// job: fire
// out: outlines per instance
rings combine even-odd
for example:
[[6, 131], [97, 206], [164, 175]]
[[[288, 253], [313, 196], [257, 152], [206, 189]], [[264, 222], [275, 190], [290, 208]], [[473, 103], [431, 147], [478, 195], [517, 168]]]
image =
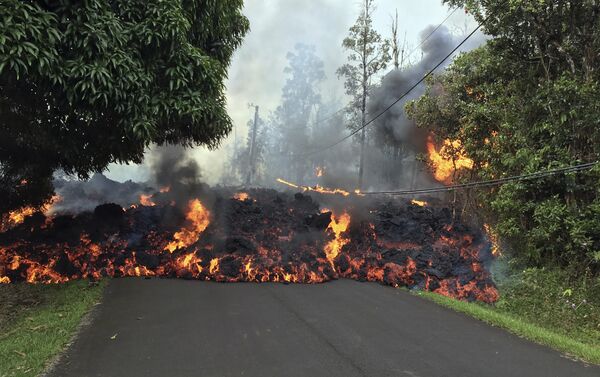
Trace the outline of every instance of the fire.
[[496, 257], [498, 257], [502, 255], [501, 250], [499, 243], [499, 238], [497, 233], [493, 230], [489, 224], [484, 224], [483, 226], [486, 233], [491, 244], [491, 250], [492, 254]]
[[424, 201], [414, 200], [415, 199], [411, 200], [411, 202], [412, 204], [417, 206], [424, 207], [428, 205], [428, 202]]
[[219, 258], [214, 258], [210, 260], [209, 272], [211, 275], [215, 275], [219, 270]]
[[156, 206], [156, 204], [152, 199], [153, 195], [149, 195], [143, 194], [140, 197], [140, 203], [142, 206], [151, 207]]
[[[447, 184], [451, 183], [455, 172], [461, 169], [473, 169], [474, 161], [464, 155], [464, 150], [460, 140], [445, 140], [443, 145], [439, 151], [436, 148], [432, 137], [430, 136], [427, 143], [428, 155], [434, 169], [434, 176], [436, 180]], [[446, 157], [447, 155], [456, 153], [459, 155], [453, 159]]]
[[[251, 200], [242, 205], [227, 205], [210, 213], [199, 199], [188, 201], [185, 212], [174, 230], [162, 220], [174, 211], [170, 204], [160, 201], [152, 211], [141, 206], [125, 209], [113, 226], [107, 220], [106, 233], [97, 231], [98, 218], [88, 213], [65, 218], [77, 226], [78, 232], [64, 231], [66, 222], [49, 219], [47, 223], [26, 230], [16, 229], [0, 239], [0, 283], [28, 282], [35, 283], [61, 283], [77, 279], [100, 279], [104, 277], [155, 276], [226, 282], [247, 282], [320, 283], [343, 278], [377, 282], [396, 287], [403, 286], [435, 292], [470, 301], [495, 302], [498, 294], [484, 262], [489, 256], [489, 241], [478, 231], [463, 225], [453, 226], [452, 220], [433, 211], [409, 210], [414, 204], [404, 200], [367, 203], [374, 207], [354, 209], [351, 198], [338, 198], [336, 206], [347, 200], [345, 210], [333, 214], [328, 210], [320, 210], [316, 202], [299, 200], [294, 195], [257, 189]], [[419, 225], [426, 231], [417, 232], [407, 223]], [[221, 196], [233, 194], [229, 189], [223, 189]], [[431, 228], [432, 217], [440, 223]]]
[[336, 218], [336, 216], [332, 214], [331, 218], [331, 222], [328, 227], [328, 230], [331, 230], [335, 234], [335, 239], [329, 242], [325, 247], [325, 252], [327, 259], [333, 268], [335, 269], [334, 265], [334, 261], [340, 253], [344, 245], [346, 245], [350, 240], [342, 235], [347, 230], [350, 223], [351, 218], [349, 214], [345, 212], [340, 216]]
[[317, 167], [315, 170], [315, 174], [317, 177], [321, 177], [323, 176], [325, 172], [325, 168], [323, 167]]
[[8, 217], [10, 222], [11, 222], [15, 225], [22, 224], [26, 217], [30, 216], [37, 212], [36, 208], [30, 207], [25, 207], [11, 212], [10, 211]]
[[171, 188], [170, 186], [168, 186], [160, 188], [159, 192], [162, 193], [166, 193], [170, 192]]
[[299, 188], [301, 187], [293, 183], [287, 181], [280, 178], [279, 179], [278, 177], [276, 181], [283, 184], [293, 188]]
[[184, 228], [180, 231], [174, 234], [175, 241], [170, 242], [165, 249], [172, 253], [179, 248], [185, 248], [197, 242], [201, 233], [207, 228], [210, 223], [210, 213], [197, 198], [188, 203], [188, 212], [186, 216], [187, 220], [192, 223], [192, 228]]
[[234, 199], [241, 201], [245, 201], [249, 199], [250, 198], [248, 193], [243, 192], [239, 192], [234, 195]]
[[[303, 192], [315, 192], [323, 194], [349, 196], [351, 192], [341, 189], [337, 188], [331, 189], [333, 188], [326, 188], [319, 185], [314, 186], [314, 187], [298, 185], [287, 181], [280, 178], [279, 177], [276, 181], [290, 187], [303, 190]], [[356, 190], [357, 195], [361, 195], [360, 191]]]

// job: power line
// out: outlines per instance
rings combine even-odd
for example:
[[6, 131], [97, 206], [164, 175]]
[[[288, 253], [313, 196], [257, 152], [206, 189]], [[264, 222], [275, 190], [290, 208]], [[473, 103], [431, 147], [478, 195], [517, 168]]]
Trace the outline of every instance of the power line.
[[318, 150], [302, 154], [296, 155], [296, 157], [304, 157], [323, 152], [336, 146], [349, 139], [365, 128], [372, 124], [384, 114], [408, 95], [429, 77], [433, 74], [436, 69], [438, 68], [466, 43], [481, 27], [485, 20], [484, 20], [468, 35], [447, 55], [426, 74], [400, 97], [362, 126], [353, 131], [349, 134], [341, 139], [329, 145], [322, 147]]
[[[439, 24], [420, 42], [418, 46], [413, 49], [406, 57], [408, 58], [412, 56], [422, 46], [441, 28], [460, 7], [456, 7], [451, 13], [447, 15], [445, 19]], [[346, 109], [346, 107], [343, 107], [327, 116], [323, 119], [310, 123], [310, 125], [315, 126], [329, 121], [333, 119], [340, 113], [344, 112]]]
[[361, 192], [360, 195], [388, 195], [399, 196], [445, 192], [449, 192], [464, 189], [477, 188], [495, 186], [511, 182], [525, 181], [547, 177], [562, 174], [576, 173], [591, 169], [600, 163], [600, 161], [596, 161], [594, 162], [586, 163], [577, 165], [554, 169], [516, 176], [507, 177], [498, 179], [483, 181], [467, 183], [449, 186], [425, 188], [413, 190], [391, 191], [369, 192]]

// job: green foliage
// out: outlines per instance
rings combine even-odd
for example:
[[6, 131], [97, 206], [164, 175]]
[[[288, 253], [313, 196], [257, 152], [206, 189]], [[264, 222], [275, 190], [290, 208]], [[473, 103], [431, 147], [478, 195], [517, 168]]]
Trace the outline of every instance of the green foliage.
[[[479, 20], [483, 20], [486, 14], [494, 15], [485, 22], [485, 29], [493, 38], [483, 47], [459, 57], [445, 73], [430, 80], [426, 95], [408, 106], [407, 110], [420, 126], [432, 130], [439, 139], [461, 139], [467, 153], [476, 163], [470, 179], [490, 179], [522, 174], [598, 160], [600, 156], [600, 78], [600, 63], [595, 52], [600, 42], [600, 10], [592, 1], [556, 3], [549, 1], [482, 1], [467, 1]], [[507, 240], [517, 256], [537, 265], [567, 265], [579, 274], [600, 272], [600, 264], [597, 257], [600, 246], [600, 199], [598, 195], [600, 168], [590, 172], [557, 176], [506, 185], [487, 191], [478, 191], [478, 203], [496, 224], [498, 232]]]
[[111, 162], [141, 162], [145, 147], [152, 143], [202, 144], [215, 148], [231, 128], [231, 121], [225, 110], [224, 80], [233, 53], [249, 28], [247, 19], [241, 14], [242, 0], [141, 1], [137, 0], [42, 1], [0, 0], [0, 152], [0, 196], [7, 199], [0, 202], [0, 212], [27, 204], [39, 205], [51, 195], [51, 174], [57, 169], [86, 178], [90, 172], [102, 171]]
[[100, 299], [106, 282], [91, 284], [86, 281], [76, 281], [61, 285], [8, 284], [0, 286], [0, 361], [0, 376], [7, 377], [31, 377], [40, 375], [51, 360], [63, 350], [72, 337], [83, 317]]
[[453, 299], [428, 292], [417, 293], [442, 305], [467, 314], [491, 324], [505, 329], [527, 339], [546, 345], [569, 355], [591, 363], [600, 364], [600, 280], [596, 278], [574, 278], [564, 271], [532, 268], [515, 273], [501, 281], [499, 285], [500, 299], [494, 306], [478, 303], [470, 303]]
[[567, 273], [556, 270], [538, 269], [534, 268], [523, 271], [509, 280], [505, 285], [501, 286], [501, 299], [496, 305], [498, 310], [516, 315], [529, 322], [535, 323], [558, 332], [600, 347], [600, 279], [570, 279]]

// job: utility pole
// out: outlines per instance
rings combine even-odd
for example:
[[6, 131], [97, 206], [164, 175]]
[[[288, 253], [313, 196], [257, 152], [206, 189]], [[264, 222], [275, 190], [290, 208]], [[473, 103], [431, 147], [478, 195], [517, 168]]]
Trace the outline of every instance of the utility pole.
[[259, 113], [259, 106], [255, 106], [255, 114], [252, 133], [250, 153], [249, 164], [249, 169], [246, 182], [246, 186], [250, 186], [254, 177], [255, 173], [255, 165], [256, 143], [256, 138], [258, 125]]

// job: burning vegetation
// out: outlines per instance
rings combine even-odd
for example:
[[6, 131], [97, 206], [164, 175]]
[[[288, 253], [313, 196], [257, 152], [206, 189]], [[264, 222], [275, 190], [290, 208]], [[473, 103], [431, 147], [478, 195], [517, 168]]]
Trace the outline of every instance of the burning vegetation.
[[341, 278], [380, 282], [387, 285], [423, 289], [462, 299], [494, 302], [499, 296], [484, 265], [492, 258], [490, 244], [484, 234], [453, 220], [449, 209], [407, 201], [385, 201], [373, 198], [336, 196], [333, 211], [322, 209], [311, 197], [301, 193], [293, 195], [269, 190], [255, 189], [248, 193], [237, 193], [219, 189], [204, 193], [179, 207], [169, 192], [158, 192], [144, 199], [151, 201], [124, 209], [120, 205], [108, 204], [98, 206], [93, 212], [47, 217], [42, 213], [34, 213], [25, 217], [22, 223], [0, 234], [0, 283], [21, 282], [59, 283], [82, 278], [98, 279], [102, 277], [154, 276], [229, 282], [267, 282], [320, 283]]
[[427, 145], [428, 157], [433, 170], [433, 175], [437, 181], [449, 184], [453, 182], [456, 172], [462, 169], [472, 170], [474, 164], [473, 160], [465, 156], [464, 149], [460, 140], [446, 140], [438, 151], [432, 137], [428, 137]]

